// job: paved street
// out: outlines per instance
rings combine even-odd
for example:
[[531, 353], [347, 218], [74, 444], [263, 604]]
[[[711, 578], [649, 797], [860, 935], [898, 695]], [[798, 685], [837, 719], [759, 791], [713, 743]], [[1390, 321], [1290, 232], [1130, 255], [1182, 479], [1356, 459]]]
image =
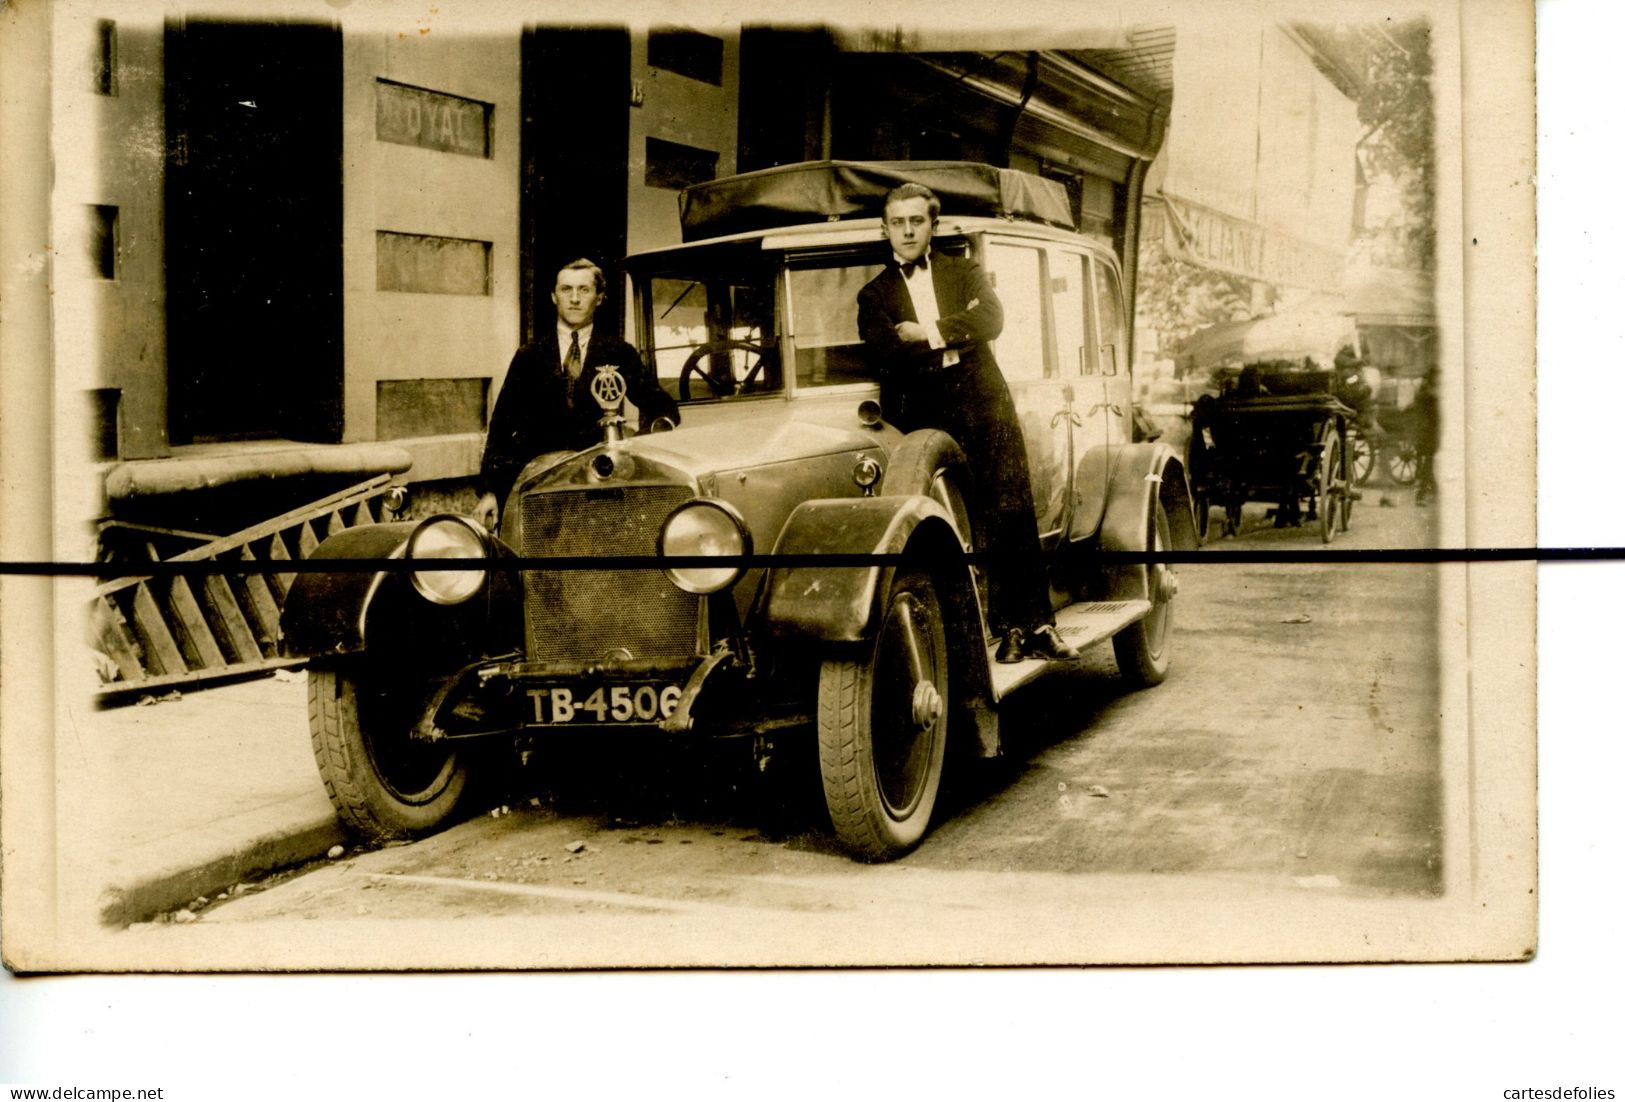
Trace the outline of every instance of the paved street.
[[[1019, 905], [1045, 915], [1081, 891], [1112, 899], [1204, 883], [1241, 898], [1312, 892], [1354, 900], [1429, 899], [1441, 890], [1441, 821], [1432, 567], [1300, 563], [1183, 567], [1174, 673], [1157, 689], [1125, 693], [1107, 648], [1092, 652], [1082, 669], [1058, 670], [1012, 699], [1004, 719], [1011, 752], [1003, 761], [959, 767], [935, 829], [918, 851], [890, 867], [855, 865], [830, 846], [811, 751], [790, 739], [761, 775], [741, 750], [648, 742], [554, 751], [543, 761], [544, 790], [421, 842], [349, 855], [203, 909], [197, 925], [277, 930], [291, 923], [490, 917], [611, 923], [626, 937], [726, 913], [812, 920], [897, 912], [993, 920]], [[1335, 547], [1422, 545], [1429, 515], [1395, 492], [1392, 508], [1377, 508], [1374, 490]], [[1250, 510], [1240, 538], [1216, 545], [1316, 551], [1318, 533], [1277, 529]]]

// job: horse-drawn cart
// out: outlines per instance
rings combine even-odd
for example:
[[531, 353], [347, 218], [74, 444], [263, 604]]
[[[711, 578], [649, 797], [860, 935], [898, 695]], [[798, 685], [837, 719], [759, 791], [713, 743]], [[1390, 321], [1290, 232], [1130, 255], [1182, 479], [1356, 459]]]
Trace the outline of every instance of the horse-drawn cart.
[[1348, 530], [1354, 502], [1359, 496], [1350, 470], [1350, 440], [1356, 412], [1334, 394], [1334, 372], [1299, 367], [1250, 365], [1223, 382], [1220, 396], [1201, 398], [1193, 407], [1189, 466], [1199, 535], [1206, 539], [1212, 507], [1224, 510], [1224, 535], [1237, 534], [1246, 502], [1272, 502], [1277, 527], [1298, 526], [1303, 520], [1318, 521], [1322, 539], [1330, 543], [1337, 529]]

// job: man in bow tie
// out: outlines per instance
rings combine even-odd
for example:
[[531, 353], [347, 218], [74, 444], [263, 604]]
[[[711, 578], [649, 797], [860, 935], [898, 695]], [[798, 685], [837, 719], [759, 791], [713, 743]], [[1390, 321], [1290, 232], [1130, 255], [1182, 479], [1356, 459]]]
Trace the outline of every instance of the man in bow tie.
[[661, 389], [656, 378], [632, 346], [614, 334], [595, 330], [593, 318], [604, 297], [605, 277], [599, 266], [585, 258], [570, 262], [557, 272], [552, 299], [558, 311], [555, 333], [519, 348], [512, 360], [493, 411], [476, 488], [480, 496], [473, 515], [488, 528], [495, 528], [500, 507], [523, 465], [544, 452], [581, 450], [604, 439], [599, 422], [606, 412], [595, 400], [590, 386], [600, 367], [613, 366], [626, 382], [626, 398], [636, 406], [645, 432], [657, 416], [680, 420], [675, 401]]
[[1000, 637], [996, 660], [1009, 663], [1029, 658], [1068, 660], [1079, 656], [1060, 636], [1054, 623], [1020, 424], [1011, 395], [988, 344], [1001, 333], [1004, 313], [984, 270], [974, 261], [931, 252], [930, 245], [941, 203], [927, 187], [909, 182], [886, 194], [882, 229], [892, 248], [892, 262], [859, 293], [859, 329], [882, 386], [882, 405], [890, 422], [905, 431], [936, 427], [952, 436], [966, 455], [972, 482], [970, 505], [982, 549], [992, 555], [989, 573], [989, 624]]

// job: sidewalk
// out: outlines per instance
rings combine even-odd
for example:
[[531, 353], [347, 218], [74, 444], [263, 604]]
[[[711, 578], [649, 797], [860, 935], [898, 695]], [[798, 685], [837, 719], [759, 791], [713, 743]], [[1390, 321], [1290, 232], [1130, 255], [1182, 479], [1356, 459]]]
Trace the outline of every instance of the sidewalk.
[[99, 877], [98, 909], [103, 922], [122, 925], [181, 908], [202, 895], [212, 898], [240, 881], [319, 856], [345, 840], [319, 778], [309, 739], [304, 671], [189, 691], [177, 699], [115, 707], [83, 718], [75, 739], [96, 739], [94, 754], [74, 755], [75, 745], [63, 744], [64, 767], [80, 766], [96, 795], [96, 838], [105, 856], [91, 875]]

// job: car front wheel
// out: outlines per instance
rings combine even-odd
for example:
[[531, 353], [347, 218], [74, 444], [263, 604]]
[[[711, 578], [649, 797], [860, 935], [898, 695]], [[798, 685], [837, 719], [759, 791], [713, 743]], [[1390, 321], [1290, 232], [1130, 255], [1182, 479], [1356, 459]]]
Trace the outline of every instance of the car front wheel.
[[429, 691], [400, 691], [400, 679], [385, 687], [376, 686], [354, 669], [312, 669], [308, 676], [308, 693], [311, 736], [320, 776], [342, 822], [368, 840], [381, 841], [422, 836], [442, 827], [458, 811], [470, 789], [466, 755], [441, 743], [414, 738], [410, 732], [428, 701]]
[[854, 858], [871, 861], [891, 860], [911, 850], [924, 837], [937, 799], [945, 755], [948, 707], [948, 655], [943, 614], [930, 576], [922, 570], [904, 568], [893, 575], [870, 650], [860, 658], [824, 661], [821, 669], [817, 705], [818, 749], [826, 802], [838, 840]]

